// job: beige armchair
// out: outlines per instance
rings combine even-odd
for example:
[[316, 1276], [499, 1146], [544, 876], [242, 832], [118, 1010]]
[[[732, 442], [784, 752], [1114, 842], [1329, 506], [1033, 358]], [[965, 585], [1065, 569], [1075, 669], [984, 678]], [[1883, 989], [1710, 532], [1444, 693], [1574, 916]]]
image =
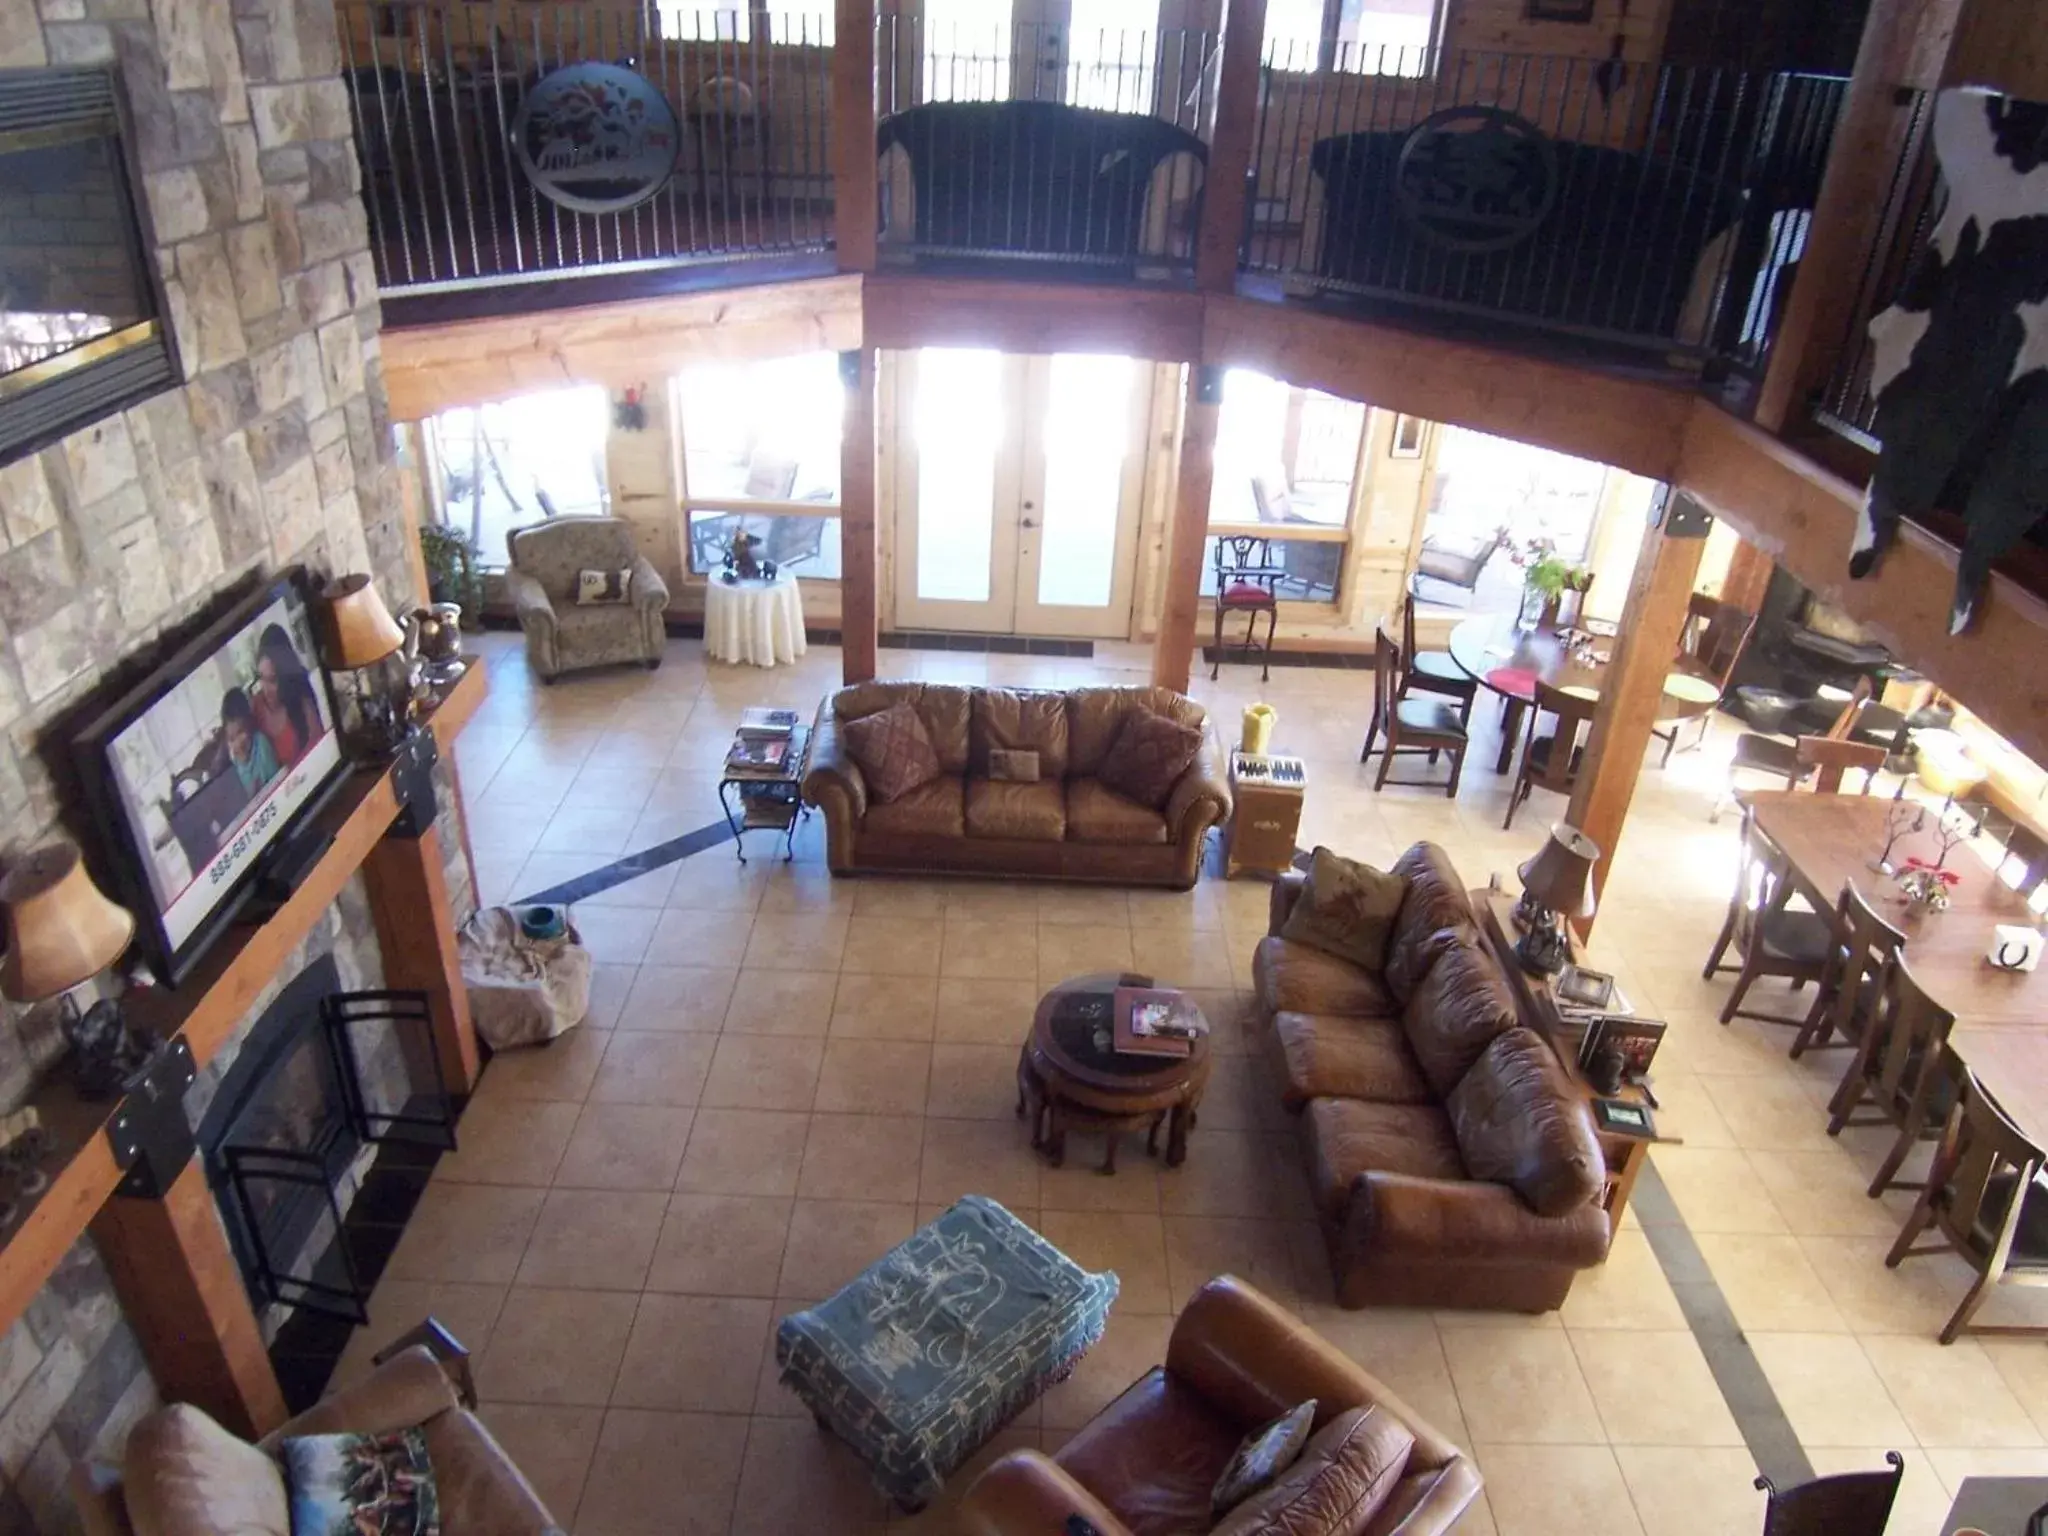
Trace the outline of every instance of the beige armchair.
[[[670, 593], [658, 571], [637, 549], [630, 526], [621, 519], [606, 517], [564, 517], [511, 532], [509, 539], [511, 566], [506, 579], [526, 641], [529, 660], [541, 679], [551, 682], [564, 671], [637, 661], [651, 669], [660, 663], [665, 640], [664, 615]], [[581, 606], [575, 600], [580, 570], [630, 571], [627, 603]]]

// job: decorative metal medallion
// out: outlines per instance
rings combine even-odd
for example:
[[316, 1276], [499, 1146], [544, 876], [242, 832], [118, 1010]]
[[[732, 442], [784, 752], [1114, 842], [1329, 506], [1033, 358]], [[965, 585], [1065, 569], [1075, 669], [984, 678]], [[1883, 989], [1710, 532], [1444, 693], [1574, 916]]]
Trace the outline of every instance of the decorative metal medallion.
[[665, 97], [642, 74], [610, 64], [578, 62], [545, 75], [528, 91], [510, 130], [513, 148], [530, 182], [545, 198], [572, 210], [594, 214], [623, 212], [651, 198], [672, 175], [681, 140], [677, 117]]
[[1394, 188], [1398, 210], [1417, 233], [1439, 245], [1460, 252], [1479, 253], [1508, 249], [1532, 236], [1552, 210], [1558, 194], [1558, 171], [1553, 146], [1535, 125], [1512, 112], [1479, 105], [1459, 105], [1434, 112], [1411, 130], [1402, 146], [1395, 171]]

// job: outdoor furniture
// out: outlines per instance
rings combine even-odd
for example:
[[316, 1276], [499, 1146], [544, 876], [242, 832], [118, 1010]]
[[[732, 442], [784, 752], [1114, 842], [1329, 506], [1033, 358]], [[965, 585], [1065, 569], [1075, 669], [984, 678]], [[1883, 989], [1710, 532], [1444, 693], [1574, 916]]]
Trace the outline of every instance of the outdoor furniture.
[[1119, 1285], [1114, 1273], [1088, 1273], [998, 1203], [968, 1194], [825, 1301], [781, 1319], [774, 1344], [781, 1383], [799, 1396], [821, 1426], [839, 1437], [865, 1462], [876, 1485], [903, 1508], [915, 1511], [939, 1492], [947, 1476], [1049, 1386], [1063, 1379], [1101, 1336]]
[[[1694, 701], [1711, 692], [1710, 707], [1690, 717], [1698, 719], [1699, 729], [1688, 749], [1696, 749], [1705, 739], [1712, 712], [1728, 695], [1731, 679], [1755, 631], [1758, 616], [1735, 605], [1696, 592], [1689, 598], [1687, 619], [1681, 631], [1680, 650], [1665, 693]], [[1654, 726], [1652, 736], [1666, 743], [1659, 767], [1666, 766], [1677, 745], [1681, 720], [1674, 718]]]
[[[1528, 718], [1527, 736], [1519, 772], [1510, 796], [1503, 827], [1510, 830], [1515, 812], [1537, 786], [1570, 798], [1585, 753], [1580, 731], [1589, 733], [1599, 697], [1589, 690], [1557, 689], [1539, 681], [1535, 690], [1535, 708]], [[1536, 737], [1537, 722], [1546, 714], [1556, 719], [1553, 734]]]
[[[1216, 590], [1214, 636], [1212, 652], [1212, 681], [1220, 674], [1226, 617], [1242, 612], [1247, 618], [1245, 650], [1256, 649], [1262, 658], [1262, 681], [1269, 680], [1271, 649], [1277, 625], [1277, 587], [1287, 574], [1286, 568], [1273, 562], [1271, 540], [1255, 535], [1219, 535], [1213, 539], [1212, 556]], [[1260, 614], [1266, 615], [1266, 638], [1263, 646], [1256, 645], [1256, 632]]]
[[[551, 682], [565, 671], [634, 661], [651, 669], [659, 665], [667, 639], [663, 620], [670, 594], [659, 572], [638, 549], [630, 523], [613, 517], [561, 517], [508, 534], [511, 567], [505, 577], [525, 637], [528, 659], [543, 682]], [[579, 604], [576, 599], [580, 571], [630, 572], [625, 603]]]
[[[1788, 978], [1796, 989], [1823, 980], [1837, 943], [1830, 917], [1819, 911], [1791, 908], [1788, 903], [1794, 892], [1783, 855], [1745, 807], [1739, 875], [1724, 924], [1701, 975], [1710, 980], [1724, 967], [1739, 970], [1736, 986], [1718, 1016], [1725, 1025], [1737, 1016], [1804, 1028], [1812, 1014], [1794, 1017], [1745, 1010], [1740, 1006], [1751, 985], [1762, 976]], [[1732, 943], [1740, 959], [1734, 966], [1723, 966], [1724, 956]]]
[[1464, 720], [1469, 727], [1471, 705], [1478, 690], [1478, 681], [1465, 672], [1448, 650], [1423, 650], [1417, 645], [1414, 594], [1403, 593], [1401, 606], [1403, 677], [1403, 689], [1439, 693], [1459, 699]]
[[[1829, 1136], [1838, 1136], [1847, 1125], [1890, 1125], [1897, 1131], [1893, 1144], [1867, 1189], [1872, 1199], [1894, 1185], [1894, 1176], [1917, 1140], [1934, 1135], [1953, 1095], [1955, 1081], [1943, 1070], [1942, 1049], [1955, 1018], [1928, 995], [1911, 973], [1904, 952], [1894, 952], [1880, 977], [1872, 1018], [1855, 1057], [1830, 1101]], [[1867, 1101], [1876, 1111], [1875, 1118], [1855, 1119], [1855, 1111]]]
[[[1450, 755], [1451, 770], [1446, 796], [1455, 799], [1469, 740], [1460, 711], [1439, 699], [1408, 698], [1399, 673], [1400, 650], [1382, 628], [1375, 635], [1375, 689], [1372, 713], [1360, 761], [1365, 763], [1372, 754], [1377, 737], [1384, 731], [1386, 742], [1374, 786], [1375, 792], [1385, 788], [1394, 755], [1399, 752], [1423, 752], [1433, 766], [1440, 752]], [[1398, 783], [1417, 783], [1422, 781], [1392, 781]]]
[[1872, 1019], [1879, 981], [1885, 965], [1905, 941], [1905, 934], [1864, 899], [1854, 884], [1844, 886], [1837, 904], [1835, 925], [1838, 941], [1821, 982], [1815, 1006], [1791, 1048], [1790, 1055], [1796, 1060], [1808, 1049], [1833, 1045], [1854, 1046], [1864, 1041]]
[[1425, 578], [1461, 589], [1469, 594], [1474, 591], [1488, 561], [1508, 540], [1508, 531], [1504, 525], [1487, 540], [1468, 550], [1446, 546], [1426, 535], [1418, 551], [1409, 587], [1412, 596], [1414, 578]]
[[1763, 1536], [1884, 1536], [1903, 1474], [1903, 1458], [1895, 1451], [1886, 1451], [1885, 1458], [1891, 1470], [1842, 1474], [1817, 1478], [1780, 1492], [1766, 1475], [1757, 1477], [1754, 1486], [1768, 1494]]
[[[1967, 1067], [1960, 1067], [1960, 1087], [1924, 1188], [1885, 1261], [1893, 1269], [1906, 1257], [1951, 1250], [1977, 1270], [1978, 1278], [1939, 1333], [1940, 1343], [1950, 1344], [1963, 1333], [2043, 1336], [2048, 1327], [1971, 1326], [1971, 1320], [1993, 1286], [2009, 1281], [2031, 1285], [2048, 1284], [2048, 1196], [2035, 1181], [2045, 1164], [2042, 1147], [2020, 1130]], [[1915, 1247], [1916, 1240], [1932, 1225], [1941, 1240], [1927, 1247]]]

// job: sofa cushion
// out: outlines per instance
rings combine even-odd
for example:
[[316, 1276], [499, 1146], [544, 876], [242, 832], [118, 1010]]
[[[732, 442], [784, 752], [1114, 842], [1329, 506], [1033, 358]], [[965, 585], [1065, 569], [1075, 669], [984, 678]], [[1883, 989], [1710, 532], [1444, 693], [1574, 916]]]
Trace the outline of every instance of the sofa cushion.
[[1279, 1051], [1283, 1102], [1290, 1111], [1298, 1111], [1317, 1097], [1338, 1097], [1401, 1105], [1434, 1104], [1438, 1101], [1413, 1056], [1399, 1023], [1391, 1019], [1359, 1018], [1300, 1012], [1282, 1012], [1274, 1019], [1273, 1038]]
[[1065, 783], [1067, 836], [1070, 841], [1094, 844], [1163, 844], [1169, 841], [1166, 819], [1158, 811], [1131, 801], [1092, 778], [1071, 778]]
[[1310, 1439], [1312, 1427], [1320, 1403], [1314, 1398], [1309, 1397], [1267, 1423], [1246, 1433], [1222, 1471], [1212, 1491], [1212, 1513], [1219, 1517], [1268, 1485], [1295, 1462]]
[[1100, 766], [1097, 776], [1103, 784], [1132, 800], [1155, 809], [1164, 808], [1174, 788], [1200, 752], [1203, 738], [1201, 729], [1143, 710], [1131, 712]]
[[1442, 847], [1426, 841], [1413, 845], [1396, 860], [1392, 870], [1408, 882], [1401, 908], [1394, 921], [1385, 964], [1386, 981], [1397, 1002], [1405, 1002], [1450, 941], [1441, 936], [1474, 927], [1474, 916], [1462, 881]]
[[1376, 974], [1382, 971], [1394, 920], [1400, 910], [1407, 881], [1402, 877], [1338, 855], [1321, 845], [1313, 853], [1307, 882], [1279, 935], [1357, 964]]
[[1446, 945], [1409, 997], [1400, 1014], [1403, 1026], [1422, 1071], [1439, 1097], [1447, 1096], [1493, 1039], [1519, 1022], [1512, 993], [1493, 956], [1472, 932], [1469, 941]]
[[883, 834], [961, 837], [965, 836], [963, 783], [959, 778], [943, 777], [934, 779], [892, 802], [870, 804], [862, 824], [863, 835]]
[[123, 1489], [129, 1519], [138, 1536], [288, 1536], [290, 1525], [287, 1491], [281, 1469], [268, 1455], [230, 1433], [197, 1407], [175, 1403], [145, 1415], [130, 1432], [123, 1459]]
[[1070, 777], [1095, 777], [1103, 760], [1116, 739], [1128, 714], [1140, 710], [1163, 716], [1200, 729], [1207, 717], [1202, 705], [1169, 689], [1147, 686], [1075, 688], [1066, 693], [1069, 730], [1069, 758], [1067, 771]]
[[1231, 1421], [1195, 1389], [1155, 1366], [1073, 1435], [1054, 1459], [1138, 1536], [1179, 1536], [1210, 1528], [1210, 1498], [1216, 1479], [1248, 1426]]
[[1235, 1507], [1210, 1536], [1312, 1536], [1364, 1530], [1398, 1486], [1415, 1446], [1415, 1433], [1389, 1410], [1377, 1404], [1366, 1404], [1338, 1414], [1311, 1438], [1296, 1461], [1268, 1487]]
[[1606, 1169], [1586, 1104], [1570, 1086], [1555, 1055], [1536, 1033], [1518, 1026], [1493, 1039], [1444, 1103], [1466, 1167], [1473, 1178], [1508, 1184], [1541, 1216], [1561, 1216], [1600, 1197]]
[[963, 685], [926, 683], [920, 686], [916, 707], [929, 732], [943, 772], [950, 775], [964, 775], [969, 764], [970, 724], [974, 697], [978, 690]]
[[359, 1536], [413, 1536], [442, 1529], [436, 1476], [423, 1430], [413, 1426], [377, 1434], [348, 1432], [285, 1437], [278, 1448], [284, 1464], [295, 1536], [326, 1536], [337, 1531]]
[[998, 688], [977, 689], [972, 700], [968, 773], [974, 777], [1000, 777], [991, 770], [989, 755], [992, 750], [1035, 752], [1039, 778], [1057, 780], [1066, 776], [1068, 757], [1068, 725], [1065, 695], [1059, 691]]
[[1310, 1103], [1305, 1116], [1312, 1195], [1322, 1213], [1330, 1220], [1341, 1222], [1349, 1208], [1353, 1183], [1360, 1172], [1373, 1171], [1460, 1181], [1468, 1178], [1449, 1117], [1436, 1105], [1389, 1105], [1344, 1098], [1317, 1098]]
[[908, 700], [844, 724], [843, 734], [848, 752], [859, 766], [874, 800], [884, 805], [895, 801], [939, 777], [942, 770], [931, 737], [920, 715]]
[[1385, 1017], [1395, 1016], [1397, 1009], [1380, 979], [1359, 967], [1314, 948], [1280, 937], [1270, 936], [1259, 941], [1253, 959], [1254, 984], [1263, 1009], [1268, 1012], [1288, 1011]]
[[965, 824], [969, 837], [1063, 841], [1066, 829], [1066, 787], [1056, 780], [1033, 782], [1009, 782], [970, 777], [965, 784]]

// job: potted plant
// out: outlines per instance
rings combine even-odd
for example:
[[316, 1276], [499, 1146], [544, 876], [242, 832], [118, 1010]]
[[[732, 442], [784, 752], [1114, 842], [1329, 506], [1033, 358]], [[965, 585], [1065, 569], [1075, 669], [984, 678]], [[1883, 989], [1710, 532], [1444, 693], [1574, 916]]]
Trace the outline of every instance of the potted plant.
[[[1525, 630], [1557, 627], [1560, 621], [1575, 622], [1583, 605], [1583, 599], [1592, 582], [1592, 571], [1561, 558], [1552, 539], [1538, 536], [1518, 548], [1514, 559], [1524, 569], [1524, 592], [1517, 626]], [[1562, 611], [1569, 594], [1572, 612], [1565, 616]]]
[[430, 600], [437, 602], [453, 603], [461, 607], [463, 625], [473, 627], [479, 622], [482, 594], [476, 547], [467, 534], [447, 524], [425, 523], [419, 529], [421, 551], [428, 578]]

